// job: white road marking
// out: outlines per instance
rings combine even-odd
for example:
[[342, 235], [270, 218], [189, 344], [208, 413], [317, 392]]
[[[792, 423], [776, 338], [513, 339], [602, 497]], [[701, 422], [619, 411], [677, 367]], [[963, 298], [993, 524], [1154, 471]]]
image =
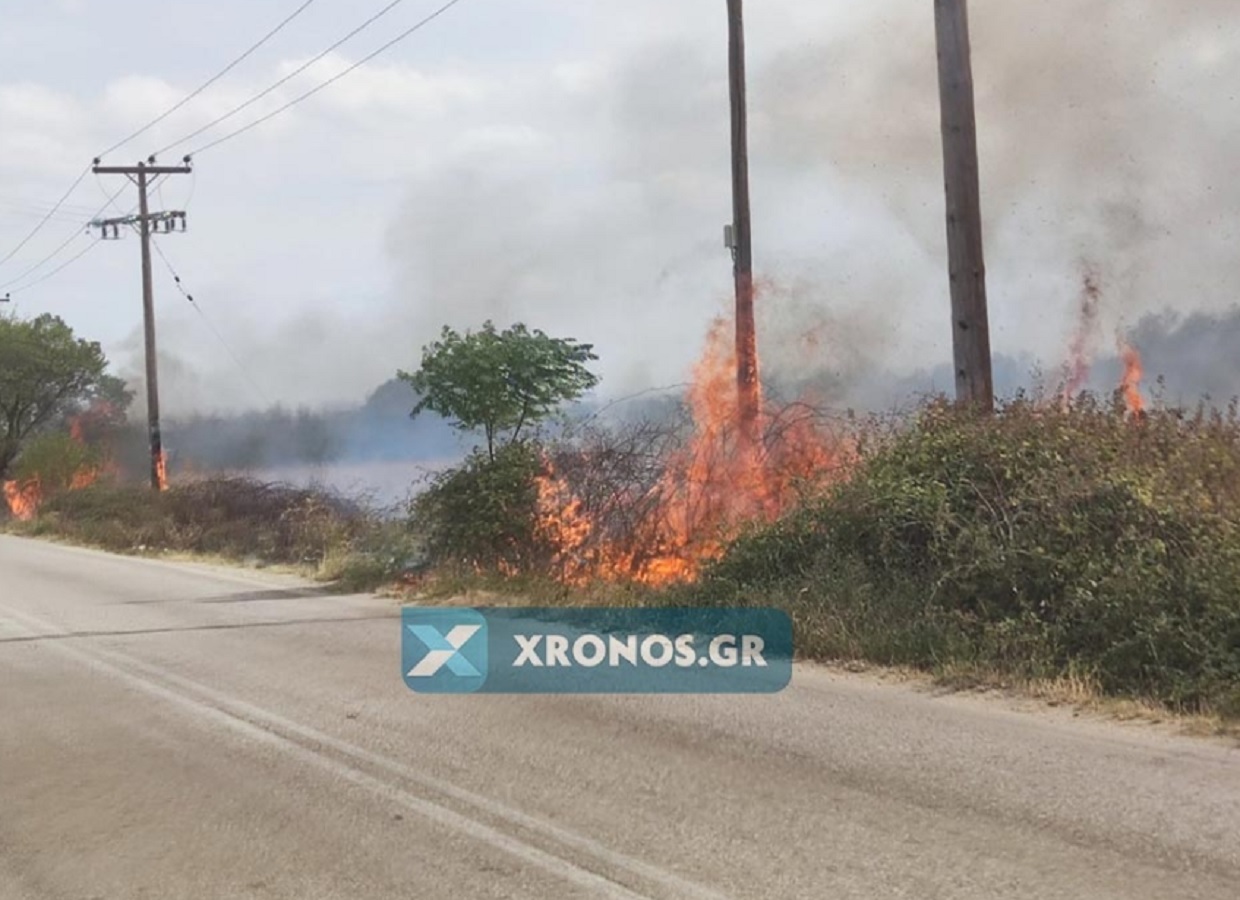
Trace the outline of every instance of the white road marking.
[[[392, 774], [506, 822], [538, 834], [671, 891], [674, 897], [698, 900], [727, 900], [727, 896], [653, 865], [617, 852], [594, 840], [412, 768], [120, 652], [96, 647], [88, 649], [59, 640], [47, 642], [57, 652], [101, 669], [135, 687], [256, 740], [275, 746], [297, 759], [323, 768], [380, 796], [400, 804], [440, 824], [451, 827], [609, 898], [649, 898], [594, 872], [441, 805], [411, 793], [293, 740], [288, 734]], [[0, 612], [32, 629], [31, 636], [57, 637], [68, 633], [58, 625], [31, 614], [0, 605]], [[196, 699], [165, 685], [173, 685], [204, 699]], [[145, 673], [146, 678], [129, 670]]]

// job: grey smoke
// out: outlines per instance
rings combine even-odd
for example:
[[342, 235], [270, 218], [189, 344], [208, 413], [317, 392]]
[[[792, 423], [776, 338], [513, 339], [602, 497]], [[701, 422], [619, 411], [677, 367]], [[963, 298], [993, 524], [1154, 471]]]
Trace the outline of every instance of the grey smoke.
[[[1236, 300], [1239, 272], [1234, 263], [1240, 200], [1240, 6], [1223, 0], [1184, 4], [1155, 0], [1053, 0], [1040, 4], [972, 3], [973, 30], [989, 264], [996, 346], [1005, 351], [1031, 349], [1052, 363], [1064, 335], [1070, 332], [1080, 259], [1093, 261], [1107, 285], [1106, 330], [1161, 309], [1221, 310]], [[911, 270], [943, 254], [935, 64], [930, 3], [888, 2], [855, 29], [789, 54], [759, 75], [759, 97], [766, 107], [763, 151], [784, 166], [831, 170], [886, 208], [914, 243], [902, 251], [890, 241], [889, 265]]]
[[[244, 321], [221, 327], [271, 396], [291, 404], [357, 402], [398, 368], [416, 366], [418, 349], [446, 325], [519, 321], [597, 344], [607, 396], [684, 382], [711, 318], [730, 307], [730, 270], [720, 231], [730, 217], [726, 73], [722, 42], [650, 37], [640, 49], [603, 61], [585, 87], [549, 79], [536, 100], [522, 93], [492, 123], [472, 122], [473, 143], [409, 182], [404, 210], [388, 229], [392, 295], [385, 302], [349, 302], [266, 331]], [[1236, 253], [1240, 204], [1240, 5], [1231, 0], [1054, 0], [1030, 4], [972, 3], [994, 346], [1013, 366], [1058, 370], [1073, 331], [1083, 261], [1096, 268], [1104, 286], [1099, 329], [1107, 338], [1153, 314], [1220, 314], [1239, 298]], [[774, 377], [827, 379], [842, 402], [861, 402], [915, 385], [951, 389], [931, 374], [950, 358], [932, 4], [923, 0], [885, 0], [810, 31], [781, 24], [755, 6], [750, 46], [755, 248], [764, 285], [759, 312], [764, 369]], [[172, 407], [196, 411], [257, 404], [225, 355], [208, 353], [165, 368]], [[1186, 395], [1217, 388], [1210, 373], [1238, 354], [1226, 339], [1196, 346], [1181, 338], [1166, 349], [1195, 355], [1193, 366], [1159, 362]], [[169, 333], [197, 326], [184, 311]], [[191, 343], [168, 339], [174, 357]], [[1136, 329], [1136, 343], [1156, 336]]]

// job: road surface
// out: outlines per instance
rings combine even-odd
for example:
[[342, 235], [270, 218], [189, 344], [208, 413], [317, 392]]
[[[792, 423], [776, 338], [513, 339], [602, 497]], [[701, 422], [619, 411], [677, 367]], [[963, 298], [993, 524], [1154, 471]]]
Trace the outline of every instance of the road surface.
[[410, 693], [400, 680], [398, 612], [389, 600], [321, 595], [289, 577], [132, 559], [0, 536], [0, 899], [208, 898], [692, 898], [1117, 898], [1227, 898], [1240, 897], [1240, 749], [966, 697], [935, 697], [918, 690], [799, 667], [792, 688], [774, 697], [429, 697]]

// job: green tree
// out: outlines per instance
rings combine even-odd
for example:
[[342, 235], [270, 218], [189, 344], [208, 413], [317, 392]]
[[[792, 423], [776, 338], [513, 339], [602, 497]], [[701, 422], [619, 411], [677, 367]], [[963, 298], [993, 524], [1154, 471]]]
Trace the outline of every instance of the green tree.
[[430, 410], [446, 417], [458, 430], [484, 432], [488, 456], [494, 462], [498, 446], [518, 441], [523, 431], [552, 414], [562, 404], [577, 399], [599, 382], [585, 365], [597, 358], [591, 345], [564, 338], [554, 338], [519, 323], [500, 333], [490, 320], [478, 331], [461, 334], [446, 326], [438, 341], [424, 348], [421, 368], [415, 373], [399, 372], [398, 377], [410, 383], [420, 398], [411, 415]]
[[111, 402], [127, 402], [127, 396], [120, 381], [106, 374], [107, 361], [99, 344], [78, 339], [70, 327], [58, 317], [46, 314], [30, 320], [0, 316], [0, 481], [6, 477], [30, 439], [63, 423], [65, 417], [101, 399]]

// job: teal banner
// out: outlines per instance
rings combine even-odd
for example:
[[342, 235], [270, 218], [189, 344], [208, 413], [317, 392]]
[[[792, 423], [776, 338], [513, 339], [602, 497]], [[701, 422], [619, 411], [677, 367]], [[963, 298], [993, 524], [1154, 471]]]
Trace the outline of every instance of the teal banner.
[[595, 608], [405, 608], [402, 612], [402, 671], [406, 686], [418, 693], [566, 694], [595, 693], [751, 694], [779, 692], [789, 684], [792, 670], [793, 628], [787, 613], [772, 609], [732, 608], [689, 609]]

